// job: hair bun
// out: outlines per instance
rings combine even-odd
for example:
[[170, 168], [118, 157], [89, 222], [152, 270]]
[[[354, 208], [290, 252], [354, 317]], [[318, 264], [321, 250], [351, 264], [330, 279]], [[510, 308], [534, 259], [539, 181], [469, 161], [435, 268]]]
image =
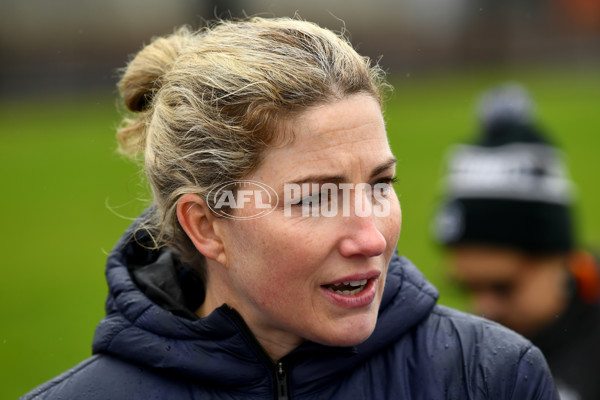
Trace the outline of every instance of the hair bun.
[[492, 89], [483, 94], [479, 103], [479, 113], [480, 119], [485, 128], [504, 122], [514, 123], [528, 125], [533, 122], [533, 104], [526, 89], [520, 85], [515, 83], [508, 83]]
[[131, 111], [140, 113], [132, 118], [125, 118], [117, 132], [117, 137], [119, 144], [119, 151], [126, 156], [135, 157], [138, 153], [143, 152], [146, 143], [147, 127], [152, 114], [152, 106], [154, 98], [161, 86], [163, 76], [172, 69], [174, 63], [182, 52], [192, 35], [191, 29], [183, 26], [170, 36], [155, 39], [138, 53], [130, 62], [124, 70], [118, 87], [126, 107]]
[[119, 88], [125, 104], [129, 110], [136, 112], [144, 111], [150, 106], [155, 93], [160, 89], [161, 83], [161, 78], [169, 71], [188, 41], [191, 34], [190, 28], [184, 27], [178, 30], [173, 34], [167, 37], [156, 38], [136, 55], [127, 66], [119, 83]]

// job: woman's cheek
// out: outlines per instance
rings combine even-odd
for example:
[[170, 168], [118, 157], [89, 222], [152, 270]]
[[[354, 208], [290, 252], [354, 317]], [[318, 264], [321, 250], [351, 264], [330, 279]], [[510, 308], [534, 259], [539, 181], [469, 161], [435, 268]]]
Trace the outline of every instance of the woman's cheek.
[[401, 231], [402, 219], [402, 213], [399, 201], [394, 194], [394, 198], [391, 209], [392, 218], [388, 218], [386, 222], [389, 224], [389, 228], [391, 245], [395, 247]]

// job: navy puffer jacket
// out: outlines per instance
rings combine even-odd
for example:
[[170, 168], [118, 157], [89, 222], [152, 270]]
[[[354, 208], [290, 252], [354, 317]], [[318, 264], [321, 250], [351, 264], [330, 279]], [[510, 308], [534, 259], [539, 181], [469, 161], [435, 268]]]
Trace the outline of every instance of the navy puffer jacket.
[[275, 364], [269, 359], [237, 312], [224, 304], [206, 318], [198, 319], [193, 312], [203, 297], [201, 281], [180, 264], [170, 249], [151, 251], [132, 238], [134, 223], [109, 256], [106, 273], [110, 291], [106, 306], [107, 316], [99, 323], [94, 340], [92, 357], [26, 395], [23, 399], [142, 399], [298, 399], [432, 399], [481, 399], [548, 400], [557, 399], [553, 381], [545, 361], [539, 350], [522, 337], [492, 322], [437, 305], [438, 292], [407, 259], [396, 255], [391, 260], [377, 324], [373, 334], [362, 344], [352, 347], [332, 347], [306, 342]]

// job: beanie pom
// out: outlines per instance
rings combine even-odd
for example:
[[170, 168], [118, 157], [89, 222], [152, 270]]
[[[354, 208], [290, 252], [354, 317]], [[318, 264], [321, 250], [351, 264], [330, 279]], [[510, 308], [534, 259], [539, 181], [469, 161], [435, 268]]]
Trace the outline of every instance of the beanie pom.
[[479, 103], [479, 115], [482, 125], [487, 128], [502, 123], [511, 123], [523, 125], [529, 125], [533, 123], [533, 104], [526, 89], [520, 85], [515, 83], [507, 83], [488, 91], [483, 94]]

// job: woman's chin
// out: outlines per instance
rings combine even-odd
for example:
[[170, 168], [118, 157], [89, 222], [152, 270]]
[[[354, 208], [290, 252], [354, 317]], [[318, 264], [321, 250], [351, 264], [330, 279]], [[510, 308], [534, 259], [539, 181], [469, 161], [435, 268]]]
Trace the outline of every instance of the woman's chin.
[[343, 347], [354, 346], [363, 342], [369, 338], [373, 332], [375, 328], [376, 319], [364, 318], [360, 320], [345, 321], [328, 330], [327, 332], [322, 332], [319, 338], [312, 340], [321, 344], [330, 346]]

